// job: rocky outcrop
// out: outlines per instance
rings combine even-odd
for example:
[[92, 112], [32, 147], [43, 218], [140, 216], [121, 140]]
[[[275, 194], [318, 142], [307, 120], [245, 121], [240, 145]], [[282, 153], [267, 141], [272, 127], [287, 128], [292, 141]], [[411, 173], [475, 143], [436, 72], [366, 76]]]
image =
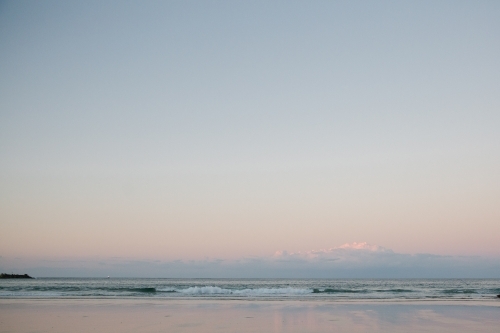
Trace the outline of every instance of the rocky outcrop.
[[1, 275], [0, 273], [0, 278], [3, 279], [32, 279], [32, 277], [27, 274], [22, 274], [24, 275], [18, 274], [8, 274], [2, 273]]

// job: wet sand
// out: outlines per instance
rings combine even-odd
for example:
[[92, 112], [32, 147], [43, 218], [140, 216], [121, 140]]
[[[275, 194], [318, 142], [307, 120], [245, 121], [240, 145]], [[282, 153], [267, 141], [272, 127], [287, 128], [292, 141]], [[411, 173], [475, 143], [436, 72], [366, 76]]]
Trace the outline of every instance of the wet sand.
[[111, 299], [62, 299], [56, 300], [0, 299], [0, 332], [32, 333], [37, 332], [104, 332], [178, 332], [182, 333], [241, 332], [410, 332], [498, 332], [500, 328], [500, 301], [462, 302], [422, 302], [344, 302], [308, 301], [180, 300]]

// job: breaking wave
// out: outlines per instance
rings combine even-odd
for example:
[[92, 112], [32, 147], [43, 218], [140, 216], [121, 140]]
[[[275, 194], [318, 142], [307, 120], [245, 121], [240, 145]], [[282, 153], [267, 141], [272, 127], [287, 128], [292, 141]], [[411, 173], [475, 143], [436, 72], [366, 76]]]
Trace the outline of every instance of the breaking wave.
[[286, 288], [263, 288], [249, 289], [251, 288], [243, 289], [230, 289], [213, 286], [207, 286], [201, 287], [196, 286], [183, 289], [176, 291], [188, 295], [246, 295], [250, 296], [271, 295], [300, 295], [309, 294], [313, 292], [311, 289], [293, 288], [290, 287]]

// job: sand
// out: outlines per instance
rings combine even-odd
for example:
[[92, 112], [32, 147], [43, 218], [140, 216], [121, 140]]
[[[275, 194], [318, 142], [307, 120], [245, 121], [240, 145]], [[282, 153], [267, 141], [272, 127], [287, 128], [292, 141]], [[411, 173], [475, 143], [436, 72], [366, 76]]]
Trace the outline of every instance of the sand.
[[500, 332], [500, 301], [483, 302], [345, 302], [306, 301], [176, 300], [119, 299], [60, 299], [56, 300], [16, 299], [0, 299], [0, 332], [18, 332], [22, 333], [47, 332], [107, 332], [175, 332], [190, 333], [207, 332], [397, 332]]

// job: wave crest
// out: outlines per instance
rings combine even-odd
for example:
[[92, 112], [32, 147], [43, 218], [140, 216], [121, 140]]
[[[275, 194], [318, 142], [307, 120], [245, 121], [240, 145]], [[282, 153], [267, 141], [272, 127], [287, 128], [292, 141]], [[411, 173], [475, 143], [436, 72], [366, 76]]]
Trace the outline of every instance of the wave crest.
[[190, 287], [186, 289], [177, 290], [177, 292], [189, 295], [211, 295], [215, 294], [224, 295], [246, 295], [250, 296], [255, 295], [255, 296], [276, 295], [298, 295], [309, 294], [314, 291], [311, 289], [294, 288], [290, 287], [286, 288], [267, 288], [245, 289], [230, 289], [222, 288], [214, 286], [205, 286], [201, 287], [195, 286], [197, 287]]

